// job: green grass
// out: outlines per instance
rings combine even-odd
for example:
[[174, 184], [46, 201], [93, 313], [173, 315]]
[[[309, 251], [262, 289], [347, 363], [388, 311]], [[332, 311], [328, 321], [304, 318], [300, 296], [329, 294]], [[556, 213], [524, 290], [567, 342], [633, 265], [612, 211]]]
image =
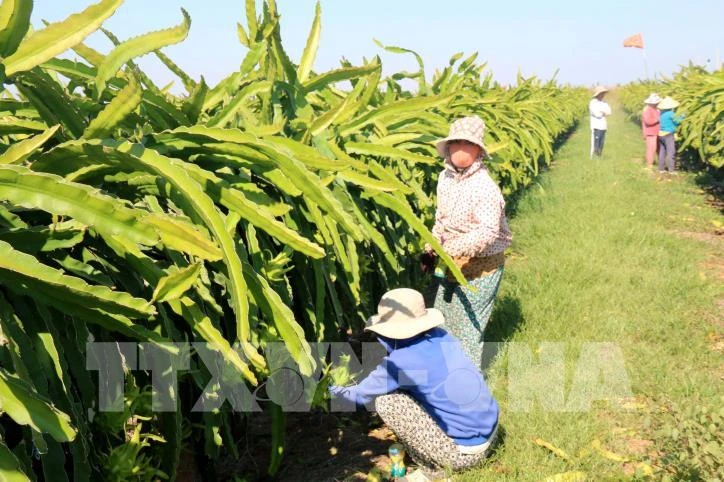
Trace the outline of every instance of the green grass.
[[[455, 480], [538, 480], [563, 471], [584, 471], [588, 480], [626, 480], [625, 464], [611, 460], [596, 452], [585, 453], [594, 439], [618, 454], [659, 464], [650, 452], [663, 449], [653, 432], [669, 415], [662, 409], [672, 403], [719, 407], [722, 382], [722, 354], [712, 344], [722, 333], [721, 309], [723, 237], [712, 234], [722, 221], [720, 213], [705, 204], [703, 192], [695, 186], [693, 173], [664, 178], [643, 168], [642, 160], [644, 147], [638, 127], [629, 121], [615, 99], [603, 159], [589, 159], [589, 135], [587, 118], [557, 154], [554, 164], [522, 198], [511, 221], [514, 240], [494, 315], [486, 335], [492, 340], [525, 343], [534, 351], [540, 342], [563, 343], [566, 394], [570, 387], [582, 344], [589, 342], [613, 342], [620, 350], [635, 402], [627, 406], [614, 402], [595, 403], [592, 410], [572, 412], [544, 409], [536, 403], [529, 411], [513, 410], [508, 391], [509, 350], [502, 348], [487, 372], [488, 381], [501, 405], [501, 422], [506, 434], [504, 445], [487, 465], [457, 476]], [[537, 387], [556, 379], [561, 370], [553, 367], [538, 373], [530, 373], [521, 380]], [[538, 437], [566, 451], [573, 458], [569, 462], [532, 443]]]

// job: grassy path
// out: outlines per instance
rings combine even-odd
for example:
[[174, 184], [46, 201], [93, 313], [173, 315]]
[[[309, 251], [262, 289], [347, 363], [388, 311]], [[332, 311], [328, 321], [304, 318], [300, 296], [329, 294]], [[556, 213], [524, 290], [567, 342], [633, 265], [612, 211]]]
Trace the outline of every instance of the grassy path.
[[[634, 474], [636, 461], [648, 462], [657, 473], [656, 479], [675, 470], [685, 471], [700, 462], [705, 466], [712, 457], [705, 448], [696, 448], [711, 436], [699, 433], [698, 421], [687, 431], [681, 421], [688, 407], [720, 410], [724, 374], [722, 351], [724, 250], [721, 213], [707, 205], [691, 174], [662, 177], [643, 168], [641, 161], [643, 146], [638, 127], [628, 121], [614, 98], [603, 159], [589, 160], [589, 133], [586, 119], [558, 153], [553, 166], [521, 200], [511, 223], [515, 238], [493, 320], [488, 330], [489, 338], [508, 342], [488, 369], [488, 380], [500, 402], [506, 443], [487, 466], [458, 476], [455, 480], [543, 480], [550, 475], [570, 471], [586, 472], [585, 480], [621, 480]], [[599, 375], [593, 389], [604, 387], [618, 401], [593, 403], [590, 409], [571, 405], [570, 398], [587, 399], [580, 370], [586, 362], [593, 363], [585, 373]], [[691, 438], [696, 446], [683, 463], [668, 460], [674, 446], [685, 446]], [[721, 450], [721, 420], [711, 428], [710, 419], [700, 428], [714, 433], [713, 449]], [[613, 461], [591, 446], [594, 441], [632, 462]], [[538, 437], [569, 454], [568, 460], [532, 442]], [[542, 400], [525, 407], [529, 396], [537, 392]], [[532, 364], [526, 369], [526, 354], [530, 351]], [[677, 427], [679, 435], [661, 431]], [[621, 399], [629, 386], [631, 398]]]

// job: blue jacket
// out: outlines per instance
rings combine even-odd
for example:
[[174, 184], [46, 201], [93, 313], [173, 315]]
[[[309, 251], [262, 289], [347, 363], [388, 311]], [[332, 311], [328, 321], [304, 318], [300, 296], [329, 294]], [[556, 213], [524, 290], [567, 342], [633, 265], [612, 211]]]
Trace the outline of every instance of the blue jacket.
[[409, 394], [426, 410], [447, 435], [459, 445], [471, 446], [485, 443], [491, 435], [497, 424], [499, 411], [497, 403], [491, 394], [482, 375], [464, 353], [458, 340], [441, 328], [434, 328], [411, 339], [395, 340], [377, 336], [388, 353], [379, 366], [357, 385], [349, 387], [330, 387], [330, 392], [358, 405], [368, 405], [378, 396], [400, 390]]
[[673, 133], [676, 131], [676, 127], [680, 124], [684, 117], [683, 115], [675, 116], [673, 110], [665, 110], [661, 112], [660, 121], [660, 130], [664, 132]]

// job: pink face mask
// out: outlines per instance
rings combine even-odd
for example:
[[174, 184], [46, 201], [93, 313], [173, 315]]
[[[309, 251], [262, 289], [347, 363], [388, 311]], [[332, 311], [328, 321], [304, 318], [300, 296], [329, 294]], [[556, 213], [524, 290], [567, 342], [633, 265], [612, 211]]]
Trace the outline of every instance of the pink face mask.
[[481, 152], [481, 148], [478, 146], [469, 142], [461, 141], [450, 141], [448, 145], [449, 158], [452, 165], [458, 169], [465, 169], [474, 163], [474, 161], [480, 157]]

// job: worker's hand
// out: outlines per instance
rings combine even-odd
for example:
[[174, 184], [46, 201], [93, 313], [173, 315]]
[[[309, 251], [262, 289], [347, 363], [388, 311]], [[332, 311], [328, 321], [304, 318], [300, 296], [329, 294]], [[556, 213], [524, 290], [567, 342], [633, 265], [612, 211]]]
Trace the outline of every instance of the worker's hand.
[[345, 387], [331, 385], [327, 388], [331, 396], [338, 396], [344, 391]]
[[428, 273], [434, 271], [437, 260], [437, 254], [433, 251], [424, 251], [420, 256], [420, 267], [423, 273]]

